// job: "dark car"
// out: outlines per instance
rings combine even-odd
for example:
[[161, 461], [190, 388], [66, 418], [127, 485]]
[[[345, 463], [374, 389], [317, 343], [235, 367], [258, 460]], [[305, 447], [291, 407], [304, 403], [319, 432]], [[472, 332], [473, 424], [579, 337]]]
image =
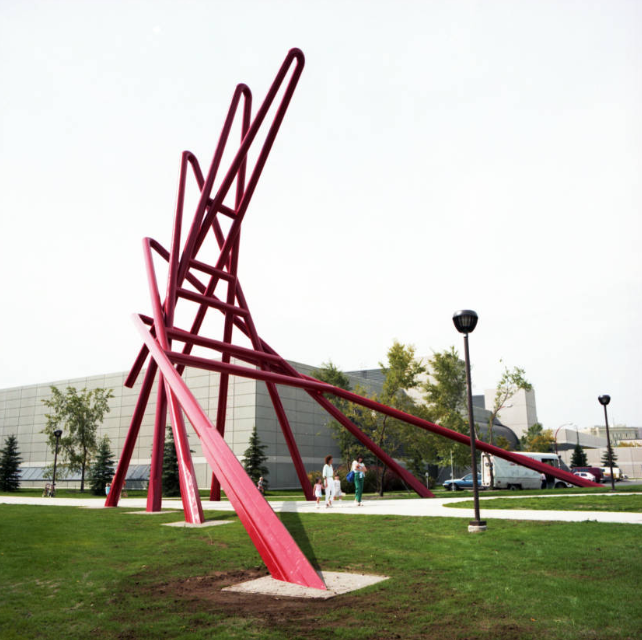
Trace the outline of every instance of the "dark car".
[[[451, 479], [447, 480], [443, 483], [443, 487], [447, 490], [461, 490], [473, 487], [473, 475], [474, 474], [470, 473], [459, 479]], [[478, 487], [482, 490], [481, 481], [481, 474], [478, 474]]]
[[572, 467], [571, 470], [573, 472], [586, 472], [592, 474], [595, 478], [597, 483], [603, 483], [607, 481], [601, 469], [596, 467]]

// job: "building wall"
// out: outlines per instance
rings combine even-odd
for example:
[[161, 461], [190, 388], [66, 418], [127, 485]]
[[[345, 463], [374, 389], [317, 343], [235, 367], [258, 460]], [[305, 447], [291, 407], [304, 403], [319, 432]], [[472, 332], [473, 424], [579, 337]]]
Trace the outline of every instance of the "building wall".
[[[499, 418], [502, 424], [510, 428], [519, 439], [527, 432], [529, 427], [538, 422], [534, 389], [527, 391], [520, 389], [506, 401], [506, 405], [510, 405], [500, 411]], [[484, 392], [486, 409], [492, 410], [494, 405], [496, 389], [491, 389]]]
[[[143, 372], [132, 390], [123, 386], [127, 372], [56, 381], [51, 383], [0, 390], [0, 444], [8, 435], [17, 434], [23, 468], [41, 468], [53, 464], [53, 455], [42, 432], [45, 427], [48, 408], [41, 402], [51, 396], [50, 385], [63, 390], [68, 386], [78, 388], [112, 388], [114, 396], [110, 401], [110, 411], [98, 429], [98, 437], [106, 435], [110, 438], [112, 450], [118, 459], [122, 450], [143, 378]], [[265, 383], [231, 376], [228, 394], [225, 440], [240, 461], [248, 446], [251, 433], [255, 424], [260, 440], [267, 448], [270, 487], [279, 488], [295, 488], [300, 486]], [[305, 391], [291, 387], [279, 386], [279, 392], [306, 470], [321, 472], [325, 455], [332, 454], [339, 461], [339, 451], [328, 425], [329, 416]], [[184, 376], [188, 386], [211, 420], [215, 420], [218, 403], [219, 374], [195, 369], [187, 369]], [[156, 395], [154, 387], [145, 413], [130, 466], [149, 465], [151, 456]], [[187, 429], [198, 485], [204, 488], [210, 485], [211, 471], [203, 456], [199, 440], [188, 422]], [[352, 385], [359, 383], [370, 391], [380, 391], [380, 383], [351, 376]], [[311, 374], [313, 367], [297, 363], [290, 363], [304, 374]], [[59, 486], [64, 486], [64, 478], [57, 477]]]

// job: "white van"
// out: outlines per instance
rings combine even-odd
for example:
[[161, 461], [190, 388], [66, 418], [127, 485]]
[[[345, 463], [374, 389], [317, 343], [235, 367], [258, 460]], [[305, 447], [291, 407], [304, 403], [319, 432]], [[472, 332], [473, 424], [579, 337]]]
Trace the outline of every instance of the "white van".
[[[621, 470], [617, 466], [613, 466], [613, 477], [616, 482], [620, 481], [622, 478]], [[610, 481], [611, 475], [611, 471], [610, 467], [598, 467], [602, 470], [605, 480]]]
[[[483, 453], [481, 457], [482, 463], [482, 486], [490, 488], [516, 490], [520, 489], [565, 488], [573, 485], [547, 475], [544, 480], [541, 473], [491, 454]], [[538, 453], [512, 452], [517, 455], [530, 458], [559, 469], [570, 471], [561, 460], [560, 456], [554, 453]]]

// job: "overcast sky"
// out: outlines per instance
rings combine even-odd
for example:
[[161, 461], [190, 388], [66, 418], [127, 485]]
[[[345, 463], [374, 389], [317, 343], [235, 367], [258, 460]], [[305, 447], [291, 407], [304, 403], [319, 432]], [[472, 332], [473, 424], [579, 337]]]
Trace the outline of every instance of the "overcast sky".
[[450, 319], [457, 308], [474, 308], [481, 319], [470, 341], [475, 390], [494, 387], [505, 364], [522, 366], [535, 388], [539, 420], [549, 429], [570, 421], [582, 427], [604, 422], [597, 396], [609, 392], [611, 422], [642, 427], [642, 254], [642, 3], [634, 1], [413, 2], [115, 1], [106, 2], [3, 0], [0, 4], [0, 250], [2, 289], [0, 389], [128, 369], [140, 344], [130, 317], [134, 311], [150, 313], [140, 240], [149, 235], [169, 247], [180, 153], [189, 148], [207, 168], [236, 82], [248, 83], [258, 105], [290, 47], [303, 49], [307, 65], [243, 226], [240, 275], [259, 333], [286, 358], [315, 365], [330, 359], [344, 370], [377, 367], [394, 339], [415, 345], [419, 356], [463, 344]]

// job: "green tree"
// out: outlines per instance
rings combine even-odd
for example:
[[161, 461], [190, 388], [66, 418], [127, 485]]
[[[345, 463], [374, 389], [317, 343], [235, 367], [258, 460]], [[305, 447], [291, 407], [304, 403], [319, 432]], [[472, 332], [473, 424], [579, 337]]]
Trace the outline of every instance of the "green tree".
[[81, 472], [81, 492], [84, 491], [85, 475], [97, 446], [97, 429], [104, 417], [110, 410], [108, 400], [113, 397], [112, 389], [99, 388], [88, 391], [85, 387], [79, 392], [73, 387], [67, 387], [64, 395], [56, 386], [51, 386], [52, 397], [42, 402], [53, 411], [45, 416], [47, 420], [46, 427], [42, 432], [48, 436], [48, 443], [51, 451], [55, 453], [56, 445], [55, 430], [62, 429], [63, 435], [60, 440], [59, 452], [61, 473], [65, 474]]
[[601, 463], [603, 467], [608, 467], [610, 466], [617, 467], [617, 456], [614, 451], [612, 446], [609, 444], [606, 449], [602, 457]]
[[[442, 352], [434, 352], [428, 363], [429, 379], [423, 386], [424, 394], [429, 420], [457, 432], [468, 435], [469, 427], [466, 415], [466, 374], [465, 363], [461, 360], [454, 346]], [[434, 436], [436, 458], [434, 462], [442, 466], [450, 465], [451, 461], [458, 466], [466, 466], [470, 464], [470, 448], [444, 437]]]
[[[411, 345], [404, 345], [395, 340], [388, 351], [386, 364], [378, 363], [385, 376], [382, 392], [377, 400], [381, 403], [413, 415], [421, 415], [421, 409], [406, 391], [418, 388], [421, 383], [419, 376], [425, 372], [425, 368], [415, 357], [415, 347]], [[372, 437], [375, 442], [391, 456], [414, 460], [417, 467], [417, 458], [421, 457], [419, 444], [422, 435], [418, 428], [384, 414], [380, 415], [376, 414]], [[387, 466], [382, 463], [378, 475], [378, 495], [383, 496]]]
[[511, 449], [511, 443], [508, 439], [503, 436], [498, 436], [494, 444], [498, 447], [508, 451], [512, 450]]
[[[331, 401], [366, 435], [391, 456], [407, 460], [419, 471], [421, 465], [419, 459], [423, 454], [422, 448], [428, 435], [415, 427], [355, 404], [332, 397]], [[354, 390], [356, 394], [390, 406], [414, 415], [421, 415], [422, 409], [405, 391], [420, 386], [419, 375], [424, 372], [424, 368], [415, 358], [415, 348], [394, 341], [387, 354], [387, 364], [379, 364], [385, 377], [382, 392], [369, 394], [364, 388], [357, 386]], [[349, 462], [359, 453], [363, 453], [363, 445], [335, 420], [328, 423], [340, 447], [343, 462]], [[349, 390], [349, 379], [329, 362], [313, 374], [319, 379], [336, 385]], [[377, 470], [377, 490], [382, 496], [387, 466], [382, 464]]]
[[162, 472], [162, 489], [163, 495], [170, 497], [181, 495], [180, 488], [180, 480], [177, 455], [173, 433], [171, 425], [167, 425], [167, 434], [164, 445]]
[[529, 452], [539, 452], [546, 453], [554, 450], [555, 439], [552, 430], [548, 429], [545, 430], [540, 423], [534, 423], [520, 439], [520, 443], [524, 451]]
[[493, 444], [493, 427], [495, 419], [500, 417], [500, 413], [507, 405], [511, 397], [520, 389], [527, 391], [532, 390], [532, 384], [526, 380], [524, 369], [517, 367], [510, 369], [504, 365], [504, 370], [497, 386], [492, 409], [489, 417], [488, 430], [488, 442]]
[[243, 466], [248, 475], [253, 481], [256, 484], [261, 476], [264, 480], [264, 489], [267, 489], [267, 477], [269, 471], [265, 463], [269, 457], [264, 453], [268, 446], [262, 444], [258, 435], [256, 425], [254, 425], [249, 441], [248, 446], [244, 453]]
[[[353, 459], [357, 452], [361, 450], [362, 446], [360, 442], [346, 429], [338, 422], [334, 420], [330, 420], [327, 424], [331, 431], [334, 439], [337, 441], [340, 451], [342, 460], [345, 463]], [[327, 363], [323, 363], [321, 368], [317, 369], [312, 372], [312, 376], [321, 381], [346, 390], [351, 391], [351, 386], [350, 381], [347, 375], [340, 370], [329, 360]], [[349, 403], [345, 400], [329, 394], [327, 398], [334, 406], [345, 414], [349, 413]], [[363, 396], [363, 389], [359, 388], [356, 393]]]
[[89, 473], [89, 477], [92, 493], [96, 495], [105, 495], [105, 485], [111, 482], [114, 475], [114, 456], [110, 448], [110, 439], [105, 435], [99, 442], [95, 459], [91, 466]]
[[16, 435], [10, 435], [5, 440], [5, 446], [0, 452], [0, 491], [14, 492], [18, 490], [21, 482], [20, 477], [20, 464], [22, 459], [19, 453]]
[[574, 449], [571, 460], [571, 467], [588, 467], [588, 462], [586, 454], [584, 450], [578, 441]]

